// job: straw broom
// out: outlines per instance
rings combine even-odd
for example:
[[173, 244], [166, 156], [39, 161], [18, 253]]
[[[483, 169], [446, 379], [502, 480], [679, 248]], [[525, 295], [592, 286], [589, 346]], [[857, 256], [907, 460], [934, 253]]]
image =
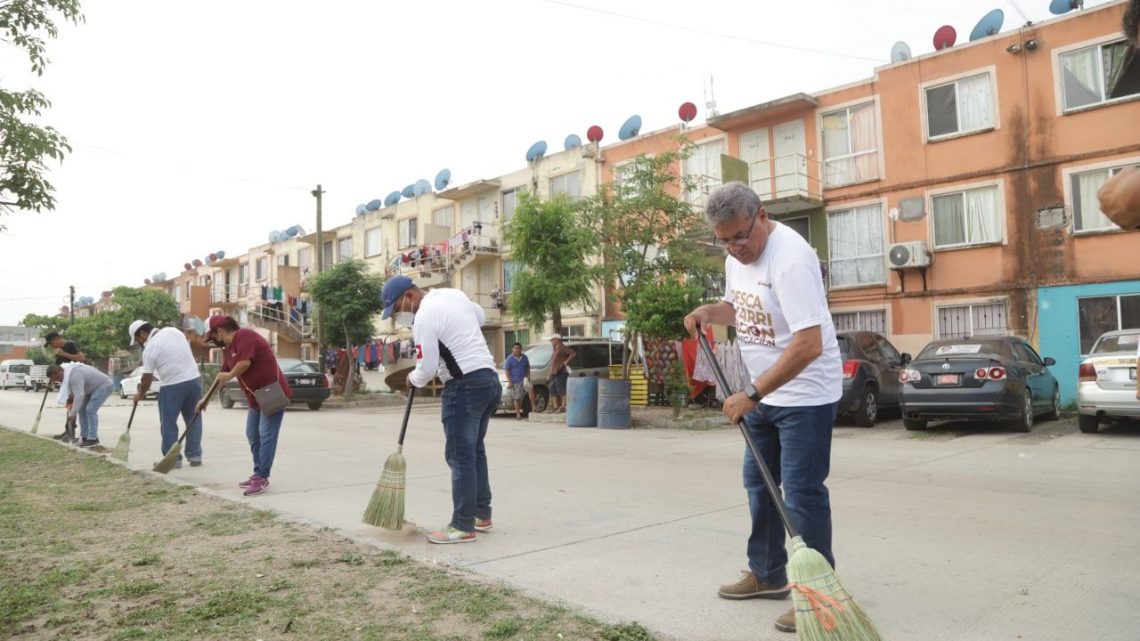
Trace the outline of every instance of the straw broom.
[[130, 414], [125, 432], [121, 436], [116, 446], [111, 453], [111, 457], [126, 462], [129, 456], [130, 442], [130, 430], [138, 403], [135, 401], [132, 406], [132, 410]]
[[[787, 571], [792, 590], [795, 613], [797, 638], [801, 641], [882, 641], [870, 619], [839, 580], [834, 570], [823, 555], [807, 546], [793, 524], [776, 483], [752, 437], [742, 423], [737, 423], [761, 473], [770, 497], [792, 541], [793, 550], [788, 562]], [[710, 363], [718, 382], [727, 397], [732, 391], [713, 354], [711, 347], [703, 333], [698, 333], [698, 342]]]
[[[201, 414], [201, 410], [197, 410], [194, 414], [177, 440], [161, 460], [154, 464], [152, 470], [165, 475], [175, 468], [182, 451], [182, 444], [187, 435], [190, 428]], [[204, 401], [208, 401], [218, 386], [218, 379], [215, 379], [200, 402]]]
[[41, 405], [37, 414], [33, 425], [30, 432], [32, 435], [38, 434], [38, 430], [41, 420], [44, 406], [52, 385], [50, 379], [45, 387], [45, 391], [41, 401]]
[[371, 497], [362, 519], [364, 523], [392, 530], [401, 530], [404, 523], [406, 463], [402, 449], [416, 388], [410, 386], [396, 452], [390, 455], [386, 460], [381, 477]]

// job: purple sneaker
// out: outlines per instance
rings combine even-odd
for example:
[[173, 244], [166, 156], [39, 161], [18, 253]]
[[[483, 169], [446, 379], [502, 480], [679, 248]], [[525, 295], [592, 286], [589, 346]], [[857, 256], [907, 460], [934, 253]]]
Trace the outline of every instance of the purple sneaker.
[[[242, 481], [238, 483], [238, 487], [243, 488], [249, 487], [252, 481], [257, 475], [253, 475], [248, 479]], [[268, 487], [270, 483], [269, 479], [263, 478], [262, 480], [265, 487]]]
[[264, 492], [269, 485], [268, 480], [257, 475], [255, 475], [249, 479], [249, 483], [248, 485], [243, 493], [246, 496], [253, 496]]

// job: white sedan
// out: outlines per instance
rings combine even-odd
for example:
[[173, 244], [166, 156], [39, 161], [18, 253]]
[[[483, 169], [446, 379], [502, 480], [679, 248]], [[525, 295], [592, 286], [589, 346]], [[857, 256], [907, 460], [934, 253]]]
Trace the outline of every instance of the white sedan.
[[[122, 379], [120, 397], [123, 399], [132, 398], [137, 392], [143, 375], [141, 367], [136, 367], [130, 374]], [[146, 396], [156, 398], [161, 386], [161, 382], [156, 376], [153, 380]]]
[[1140, 344], [1140, 328], [1107, 332], [1098, 338], [1087, 357], [1080, 363], [1077, 399], [1079, 410], [1079, 427], [1082, 432], [1095, 433], [1102, 421], [1123, 418], [1140, 418], [1140, 402], [1137, 398], [1137, 351]]

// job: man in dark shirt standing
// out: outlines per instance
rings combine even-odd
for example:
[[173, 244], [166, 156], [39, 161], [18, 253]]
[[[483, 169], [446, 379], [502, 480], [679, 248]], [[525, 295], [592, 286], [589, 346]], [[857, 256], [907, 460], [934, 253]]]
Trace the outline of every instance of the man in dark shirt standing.
[[[85, 362], [85, 356], [73, 341], [66, 341], [58, 331], [51, 331], [45, 337], [44, 351], [55, 357], [54, 364], [58, 366], [72, 362]], [[70, 415], [73, 404], [73, 398], [69, 395], [66, 406], [68, 410], [64, 432], [53, 437], [53, 439], [68, 442], [76, 440], [74, 435], [75, 425]], [[51, 385], [49, 381], [49, 390]]]

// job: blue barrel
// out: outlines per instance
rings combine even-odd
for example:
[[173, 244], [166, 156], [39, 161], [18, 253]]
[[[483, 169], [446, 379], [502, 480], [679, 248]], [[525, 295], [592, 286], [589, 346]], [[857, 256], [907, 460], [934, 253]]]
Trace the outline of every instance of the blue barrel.
[[630, 406], [631, 382], [627, 380], [600, 379], [598, 393], [597, 426], [601, 428], [622, 429], [631, 427], [631, 413]]
[[581, 376], [567, 378], [567, 412], [566, 419], [568, 427], [593, 427], [597, 426], [598, 402], [598, 378]]

